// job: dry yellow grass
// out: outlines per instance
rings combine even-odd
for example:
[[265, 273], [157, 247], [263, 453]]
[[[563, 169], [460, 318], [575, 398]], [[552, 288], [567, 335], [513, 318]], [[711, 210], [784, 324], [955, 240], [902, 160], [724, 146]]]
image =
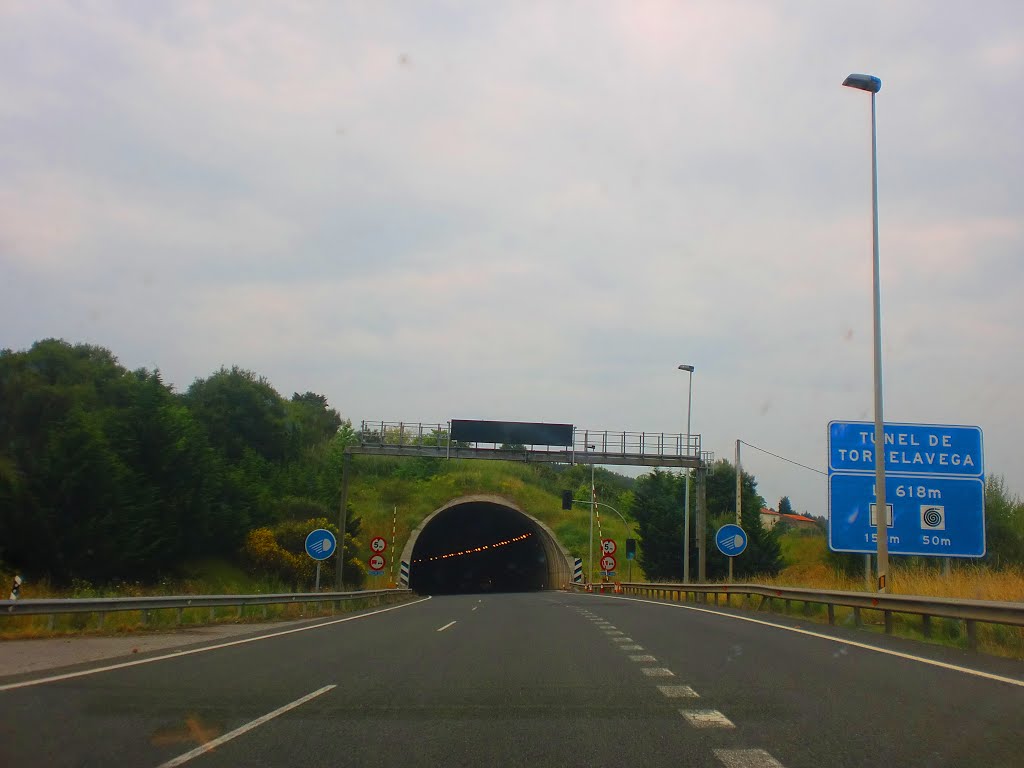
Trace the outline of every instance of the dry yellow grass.
[[[890, 579], [891, 592], [897, 594], [1015, 602], [1024, 602], [1024, 568], [1017, 567], [1000, 570], [994, 570], [984, 566], [965, 565], [952, 567], [949, 577], [934, 569], [912, 568], [897, 565], [891, 568]], [[864, 578], [851, 578], [819, 562], [794, 564], [784, 569], [778, 576], [751, 579], [756, 583], [780, 586], [797, 586], [818, 589], [830, 589], [848, 591], [865, 591]]]
[[[1018, 567], [998, 570], [976, 565], [953, 566], [948, 577], [938, 570], [895, 565], [890, 574], [892, 592], [897, 594], [1013, 602], [1024, 602], [1024, 568]], [[751, 579], [756, 583], [774, 586], [796, 586], [817, 589], [849, 591], [865, 591], [866, 587], [863, 578], [851, 578], [820, 562], [803, 562], [788, 566], [778, 576]], [[984, 652], [1016, 658], [1024, 658], [1024, 628], [995, 625], [978, 625], [978, 648]], [[966, 638], [962, 622], [951, 620], [938, 620], [933, 641], [958, 646], [965, 645]], [[921, 620], [913, 616], [895, 615], [895, 632], [903, 636], [921, 638]], [[880, 630], [883, 623], [881, 611], [862, 611], [864, 625]], [[851, 610], [836, 608], [836, 623], [851, 623], [853, 619]], [[825, 621], [816, 607], [808, 618]]]

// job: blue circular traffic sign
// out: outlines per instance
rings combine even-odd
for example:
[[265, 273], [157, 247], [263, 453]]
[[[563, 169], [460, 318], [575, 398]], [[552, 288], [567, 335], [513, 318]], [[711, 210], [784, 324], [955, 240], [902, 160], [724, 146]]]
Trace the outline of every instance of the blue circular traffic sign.
[[715, 538], [716, 545], [723, 554], [730, 557], [734, 557], [740, 555], [746, 549], [748, 541], [747, 533], [738, 525], [734, 524], [725, 524], [717, 532]]
[[315, 560], [326, 560], [334, 554], [337, 544], [335, 535], [331, 531], [324, 529], [316, 529], [308, 534], [305, 541], [305, 549], [307, 554]]

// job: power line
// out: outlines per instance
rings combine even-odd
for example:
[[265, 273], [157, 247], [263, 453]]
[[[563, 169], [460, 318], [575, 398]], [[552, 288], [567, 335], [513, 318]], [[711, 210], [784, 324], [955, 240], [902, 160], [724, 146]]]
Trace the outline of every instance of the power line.
[[780, 455], [771, 452], [742, 440], [739, 440], [740, 443], [754, 449], [762, 452], [779, 459], [819, 474], [823, 475], [827, 475], [827, 473], [819, 469], [805, 465]]

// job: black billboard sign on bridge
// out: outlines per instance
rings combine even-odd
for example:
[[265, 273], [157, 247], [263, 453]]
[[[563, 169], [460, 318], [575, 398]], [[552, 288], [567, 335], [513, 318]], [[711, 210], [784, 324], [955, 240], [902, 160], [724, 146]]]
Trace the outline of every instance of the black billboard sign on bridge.
[[451, 440], [463, 442], [505, 444], [512, 445], [536, 445], [573, 446], [573, 425], [566, 424], [465, 420], [451, 420]]

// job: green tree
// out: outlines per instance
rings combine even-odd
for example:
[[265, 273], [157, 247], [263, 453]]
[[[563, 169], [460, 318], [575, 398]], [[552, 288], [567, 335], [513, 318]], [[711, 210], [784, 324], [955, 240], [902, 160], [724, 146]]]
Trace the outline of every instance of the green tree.
[[[235, 366], [230, 369], [222, 368], [206, 379], [197, 379], [188, 389], [184, 400], [195, 417], [206, 429], [211, 443], [231, 461], [240, 461], [248, 449], [269, 462], [282, 462], [288, 453], [288, 431], [286, 427], [286, 405], [275, 389], [263, 378], [250, 371]], [[312, 410], [306, 400], [295, 404], [295, 413], [305, 416]]]
[[[757, 491], [757, 482], [753, 475], [743, 472], [741, 485], [742, 493], [741, 525], [748, 536], [748, 545], [743, 554], [734, 559], [734, 577], [739, 578], [760, 574], [777, 574], [784, 565], [777, 531], [766, 530], [761, 521], [760, 511], [765, 507], [765, 501]], [[709, 519], [718, 522], [735, 522], [735, 501], [736, 473], [735, 466], [723, 458], [715, 463], [707, 478], [707, 502]], [[707, 538], [707, 574], [709, 579], [724, 579], [728, 572], [728, 559], [720, 553], [714, 542], [714, 535], [718, 525], [708, 525]]]
[[987, 478], [985, 486], [986, 544], [987, 553], [985, 560], [996, 567], [1024, 564], [1024, 502], [1007, 489], [1004, 478], [996, 474]]
[[[682, 579], [683, 569], [682, 555], [684, 483], [683, 477], [660, 469], [639, 478], [634, 489], [633, 512], [638, 524], [638, 534], [640, 542], [639, 563], [651, 581], [678, 581]], [[691, 546], [691, 561], [696, 561], [696, 548]], [[697, 568], [694, 562], [694, 575]]]
[[777, 510], [780, 515], [794, 514], [791, 502], [789, 496], [783, 496], [779, 501]]

